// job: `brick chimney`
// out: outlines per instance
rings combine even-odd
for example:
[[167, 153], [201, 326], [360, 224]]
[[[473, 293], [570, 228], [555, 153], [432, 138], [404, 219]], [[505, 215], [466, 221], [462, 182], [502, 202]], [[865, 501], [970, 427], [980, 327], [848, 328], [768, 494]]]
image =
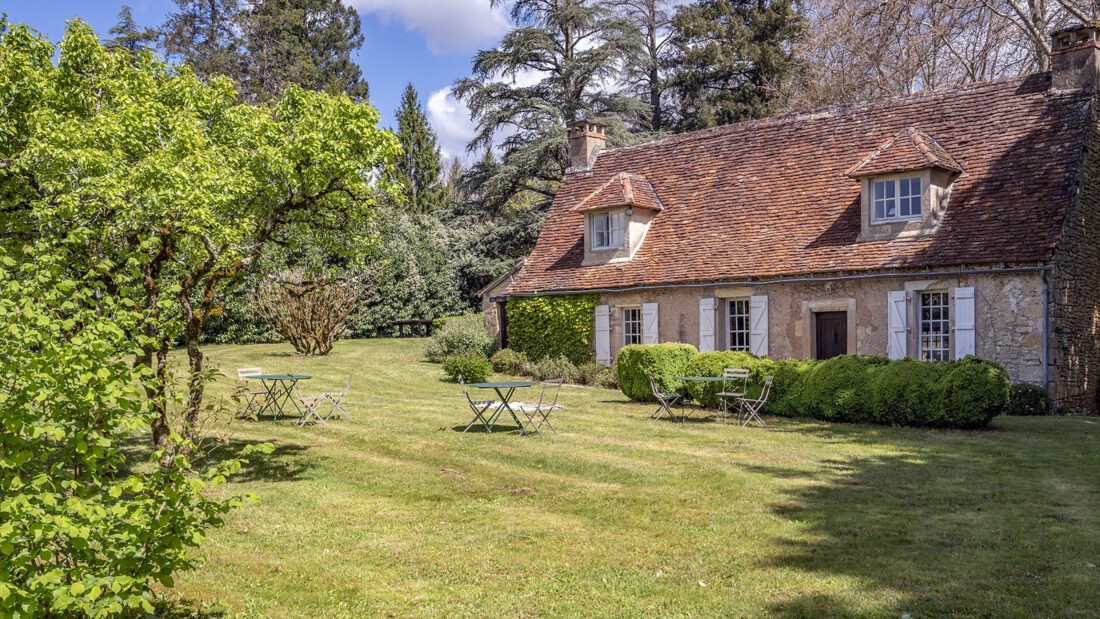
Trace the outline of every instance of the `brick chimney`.
[[574, 121], [569, 127], [568, 139], [570, 167], [567, 172], [588, 171], [594, 165], [597, 155], [606, 146], [605, 126], [599, 123], [582, 120]]
[[1052, 90], [1096, 89], [1100, 83], [1098, 76], [1100, 72], [1100, 41], [1097, 23], [1072, 26], [1052, 33], [1051, 55], [1052, 77]]

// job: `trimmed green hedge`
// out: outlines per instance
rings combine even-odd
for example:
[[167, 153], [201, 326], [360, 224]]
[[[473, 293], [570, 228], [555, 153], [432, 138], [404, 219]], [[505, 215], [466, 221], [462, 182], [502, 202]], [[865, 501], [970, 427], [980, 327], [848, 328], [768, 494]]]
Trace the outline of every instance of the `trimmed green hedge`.
[[670, 377], [686, 375], [689, 360], [698, 355], [697, 349], [689, 344], [675, 343], [666, 343], [650, 345], [629, 345], [620, 349], [616, 363], [619, 385], [622, 392], [633, 400], [651, 402], [656, 401], [648, 382], [647, 371], [652, 373], [661, 390], [667, 392], [683, 390], [683, 382]]
[[973, 429], [986, 426], [997, 415], [1005, 412], [1009, 404], [1010, 385], [1007, 374], [998, 363], [972, 356], [960, 361], [927, 363], [908, 358], [894, 361], [879, 357], [844, 355], [823, 361], [759, 359], [746, 352], [722, 351], [697, 354], [687, 344], [629, 346], [621, 349], [618, 364], [621, 390], [632, 399], [647, 402], [653, 400], [645, 375], [645, 369], [652, 370], [662, 389], [686, 393], [705, 407], [716, 408], [718, 404], [715, 394], [721, 389], [721, 383], [671, 381], [670, 376], [721, 376], [723, 369], [729, 367], [750, 369], [750, 397], [754, 386], [758, 390], [768, 375], [774, 376], [773, 391], [764, 410], [769, 414], [836, 421], [909, 426]]
[[575, 366], [591, 360], [594, 331], [594, 312], [600, 298], [597, 294], [561, 296], [525, 297], [510, 299], [506, 306], [508, 318], [509, 347], [526, 354], [531, 361], [539, 361], [548, 357], [566, 356]]

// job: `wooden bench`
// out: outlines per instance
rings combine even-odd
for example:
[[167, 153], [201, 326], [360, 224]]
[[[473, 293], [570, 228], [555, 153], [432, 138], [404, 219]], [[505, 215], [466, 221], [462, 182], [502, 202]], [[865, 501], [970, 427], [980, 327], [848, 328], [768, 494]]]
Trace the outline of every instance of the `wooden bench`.
[[423, 335], [426, 337], [431, 335], [432, 326], [433, 320], [418, 319], [416, 320], [402, 320], [390, 321], [388, 324], [392, 327], [397, 327], [397, 337], [417, 337], [418, 327], [422, 327]]

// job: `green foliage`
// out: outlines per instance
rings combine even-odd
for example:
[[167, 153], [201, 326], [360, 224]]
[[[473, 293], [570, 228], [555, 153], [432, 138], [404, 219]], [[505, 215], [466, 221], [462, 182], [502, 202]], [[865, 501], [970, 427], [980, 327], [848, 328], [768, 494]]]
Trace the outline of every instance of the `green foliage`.
[[804, 374], [805, 382], [801, 390], [800, 407], [803, 413], [815, 418], [836, 421], [871, 422], [871, 387], [878, 369], [890, 362], [884, 358], [855, 355], [840, 355], [816, 364]]
[[582, 385], [595, 386], [614, 389], [618, 389], [617, 369], [593, 362], [589, 362], [580, 365], [577, 369], [577, 382]]
[[406, 87], [396, 114], [398, 123], [397, 135], [403, 151], [392, 170], [395, 182], [403, 188], [404, 198], [402, 206], [414, 212], [426, 213], [438, 210], [443, 205], [444, 193], [441, 156], [436, 137], [421, 106], [417, 93], [410, 82]]
[[486, 357], [493, 353], [496, 345], [494, 340], [489, 336], [484, 327], [483, 318], [480, 314], [470, 314], [458, 317], [450, 317], [439, 331], [433, 334], [425, 349], [425, 355], [429, 361], [437, 363], [441, 362], [446, 358], [457, 354], [474, 353]]
[[527, 364], [527, 372], [536, 380], [540, 381], [560, 378], [568, 382], [575, 382], [579, 375], [577, 367], [564, 355], [554, 357], [548, 357]]
[[240, 467], [239, 461], [224, 462], [201, 474], [193, 471], [187, 454], [193, 445], [177, 436], [174, 451], [154, 450], [150, 462], [131, 469], [124, 450], [135, 433], [145, 429], [156, 415], [137, 386], [149, 370], [134, 367], [128, 358], [140, 348], [131, 334], [144, 318], [128, 300], [115, 297], [94, 271], [89, 279], [68, 277], [68, 255], [36, 252], [16, 259], [0, 253], [0, 455], [0, 617], [112, 616], [153, 612], [151, 600], [153, 586], [172, 587], [174, 573], [197, 565], [192, 550], [202, 543], [206, 528], [220, 526], [225, 513], [242, 500], [215, 489]]
[[772, 394], [765, 406], [765, 411], [770, 414], [794, 417], [801, 416], [805, 414], [800, 405], [802, 394], [802, 389], [805, 383], [804, 376], [817, 362], [813, 360], [795, 359], [789, 359], [775, 360], [772, 368], [774, 379]]
[[509, 338], [511, 347], [526, 354], [529, 359], [536, 361], [546, 357], [564, 355], [575, 365], [591, 360], [594, 329], [594, 312], [599, 300], [598, 294], [512, 298], [507, 303]]
[[797, 10], [790, 0], [776, 0], [765, 2], [750, 2], [743, 0], [708, 0], [678, 7], [672, 26], [673, 34], [670, 40], [673, 72], [668, 78], [669, 86], [680, 106], [680, 130], [693, 130], [766, 116], [770, 113], [780, 85], [792, 78], [797, 64], [793, 54], [793, 44], [800, 37], [802, 22]]
[[526, 371], [526, 367], [528, 360], [525, 354], [513, 350], [509, 348], [505, 348], [498, 351], [492, 355], [491, 360], [494, 371], [504, 374], [515, 376], [521, 375]]
[[1038, 416], [1050, 414], [1049, 407], [1049, 401], [1045, 390], [1039, 385], [1027, 383], [1019, 383], [1011, 385], [1009, 399], [1004, 412], [1005, 415], [1026, 416]]
[[[768, 375], [773, 375], [774, 362], [769, 358], [758, 358], [747, 352], [741, 351], [713, 351], [699, 354], [692, 358], [685, 369], [687, 376], [722, 376], [725, 368], [741, 368], [750, 370], [750, 387], [759, 387]], [[722, 382], [690, 382], [686, 384], [686, 392], [704, 407], [717, 408], [719, 404], [716, 394], [722, 390]]]
[[628, 345], [620, 349], [616, 363], [617, 381], [622, 392], [629, 398], [636, 401], [650, 402], [655, 401], [648, 379], [647, 373], [652, 374], [661, 391], [678, 391], [684, 388], [682, 381], [675, 380], [671, 377], [688, 375], [690, 361], [699, 354], [693, 345], [680, 343], [666, 343], [651, 345]]
[[948, 364], [923, 362], [910, 358], [890, 362], [878, 370], [874, 377], [870, 392], [871, 396], [870, 408], [873, 421], [880, 424], [909, 426], [942, 425], [942, 411], [934, 397], [929, 394], [948, 368]]
[[1004, 410], [1009, 401], [1010, 382], [1005, 370], [997, 363], [976, 357], [969, 356], [953, 364], [937, 383], [938, 399], [937, 403], [944, 416], [942, 425], [957, 428], [970, 429], [983, 427]]
[[485, 382], [493, 373], [492, 365], [489, 359], [483, 354], [479, 352], [462, 352], [445, 357], [443, 361], [443, 369], [445, 373], [452, 381], [457, 382], [460, 377], [467, 383]]

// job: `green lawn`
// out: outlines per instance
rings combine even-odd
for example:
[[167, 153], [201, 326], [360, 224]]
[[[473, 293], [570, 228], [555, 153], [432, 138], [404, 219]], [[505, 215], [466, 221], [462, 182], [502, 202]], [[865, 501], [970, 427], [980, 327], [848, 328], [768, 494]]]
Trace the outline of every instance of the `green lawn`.
[[768, 429], [649, 420], [653, 406], [630, 403], [617, 391], [568, 386], [561, 393], [566, 409], [551, 417], [560, 434], [543, 439], [511, 433], [460, 433], [470, 417], [458, 386], [441, 381], [441, 367], [421, 361], [422, 340], [341, 341], [327, 359], [299, 359], [286, 344], [208, 348], [209, 355], [230, 376], [239, 365], [315, 375], [303, 391], [341, 388], [349, 370], [355, 374], [348, 408], [355, 419], [299, 429], [289, 421], [232, 422], [226, 452], [248, 442], [273, 442], [276, 452], [247, 466], [225, 492], [253, 492], [260, 500], [231, 514], [202, 547], [207, 565], [177, 578], [177, 590], [193, 604], [225, 600], [231, 616], [260, 617], [464, 616], [775, 617], [1092, 617], [1100, 613], [1100, 418], [997, 418], [989, 430], [974, 432], [881, 428], [768, 418]]

